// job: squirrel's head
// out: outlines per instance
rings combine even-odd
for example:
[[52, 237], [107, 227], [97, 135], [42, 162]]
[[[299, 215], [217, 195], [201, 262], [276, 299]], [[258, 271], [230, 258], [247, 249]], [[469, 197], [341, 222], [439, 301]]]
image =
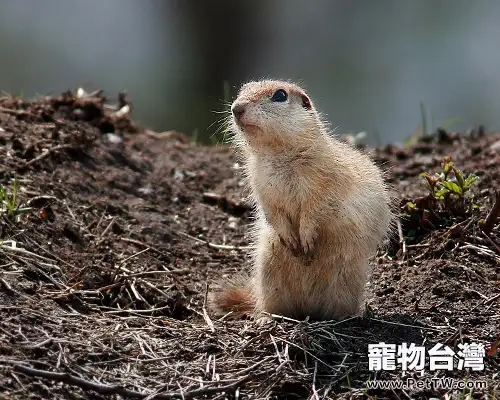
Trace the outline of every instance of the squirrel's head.
[[301, 141], [314, 138], [320, 128], [320, 123], [318, 115], [311, 101], [304, 90], [292, 83], [279, 81], [264, 80], [264, 81], [251, 82], [242, 86], [237, 98], [233, 103], [231, 109], [232, 113], [233, 129], [238, 139], [242, 139], [254, 148], [279, 148], [284, 145], [292, 145]]

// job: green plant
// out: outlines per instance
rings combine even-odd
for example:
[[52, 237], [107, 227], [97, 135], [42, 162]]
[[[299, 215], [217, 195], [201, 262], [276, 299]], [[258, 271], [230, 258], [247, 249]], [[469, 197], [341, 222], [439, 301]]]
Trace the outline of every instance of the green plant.
[[198, 129], [194, 129], [190, 137], [190, 139], [191, 143], [196, 144], [198, 143]]
[[402, 222], [410, 242], [424, 232], [452, 225], [472, 216], [479, 216], [479, 206], [471, 189], [473, 185], [479, 178], [473, 174], [466, 175], [455, 166], [451, 157], [444, 157], [441, 171], [432, 175], [428, 173], [422, 173], [423, 183], [429, 194], [403, 203]]
[[344, 134], [343, 137], [344, 141], [354, 146], [358, 146], [364, 144], [364, 140], [366, 139], [367, 135], [366, 131], [362, 131], [357, 133], [351, 132]]
[[[461, 395], [461, 400], [472, 399], [473, 391], [473, 390], [471, 387], [468, 391], [468, 393], [466, 393], [467, 389], [466, 390], [465, 384]], [[464, 379], [464, 383], [467, 383], [469, 380], [469, 376], [468, 376]]]
[[[427, 136], [428, 135], [427, 124], [427, 113], [423, 102], [420, 102], [421, 122], [421, 131], [423, 136]], [[432, 113], [432, 125], [434, 125], [434, 116]]]
[[420, 176], [424, 178], [424, 185], [433, 197], [438, 200], [438, 207], [443, 210], [457, 211], [457, 208], [466, 208], [458, 211], [470, 213], [480, 208], [474, 201], [474, 197], [470, 191], [472, 184], [478, 180], [477, 176], [473, 174], [466, 175], [455, 166], [452, 158], [448, 156], [443, 158], [442, 167], [442, 171], [433, 175], [423, 172]]
[[[428, 112], [423, 102], [419, 102], [420, 112], [420, 118], [421, 120], [420, 124], [410, 137], [404, 140], [404, 144], [406, 147], [410, 147], [416, 143], [421, 138], [429, 136], [439, 128], [446, 130], [450, 129], [452, 126], [460, 123], [460, 118], [450, 118], [444, 121], [440, 124], [436, 126], [436, 119], [434, 113], [430, 111], [430, 115], [429, 117]], [[429, 118], [430, 120], [430, 126], [429, 123]]]
[[372, 308], [368, 302], [365, 302], [365, 316], [368, 318], [374, 318], [376, 317], [376, 313], [374, 309]]
[[24, 214], [32, 209], [31, 207], [20, 208], [17, 204], [17, 179], [15, 178], [14, 180], [12, 193], [13, 194], [9, 195], [7, 190], [4, 186], [0, 185], [0, 213], [5, 215], [9, 218], [13, 219], [20, 215]]

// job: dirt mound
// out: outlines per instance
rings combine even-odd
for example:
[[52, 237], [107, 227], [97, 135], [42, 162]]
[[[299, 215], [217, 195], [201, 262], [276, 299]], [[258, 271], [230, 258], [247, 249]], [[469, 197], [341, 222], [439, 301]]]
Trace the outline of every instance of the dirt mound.
[[[366, 382], [373, 379], [401, 380], [401, 371], [368, 372], [367, 346], [371, 343], [424, 343], [428, 350], [439, 342], [457, 351], [458, 343], [492, 343], [500, 338], [500, 226], [487, 230], [482, 223], [491, 209], [500, 174], [500, 136], [476, 130], [464, 136], [441, 131], [406, 148], [387, 147], [373, 151], [401, 199], [397, 211], [407, 214], [386, 250], [377, 255], [368, 289], [365, 316], [334, 322], [276, 320], [261, 328], [251, 321], [216, 320], [205, 308], [207, 291], [221, 279], [249, 270], [247, 226], [251, 219], [237, 164], [230, 147], [200, 147], [175, 132], [158, 135], [136, 126], [129, 116], [131, 106], [121, 94], [117, 106], [109, 105], [100, 92], [87, 94], [81, 91], [27, 101], [7, 97], [0, 100], [0, 181], [17, 207], [4, 207], [0, 220], [0, 393], [7, 398], [156, 398], [352, 398], [423, 398], [448, 392], [443, 389], [367, 389]], [[431, 208], [450, 206], [434, 198], [432, 207], [419, 173], [440, 171], [444, 156], [451, 156], [460, 169], [481, 178], [472, 187], [474, 207], [460, 215]], [[488, 387], [472, 391], [476, 395], [498, 392], [498, 359], [491, 348], [483, 371], [453, 371], [434, 375], [486, 381]], [[464, 391], [447, 391], [461, 396]]]

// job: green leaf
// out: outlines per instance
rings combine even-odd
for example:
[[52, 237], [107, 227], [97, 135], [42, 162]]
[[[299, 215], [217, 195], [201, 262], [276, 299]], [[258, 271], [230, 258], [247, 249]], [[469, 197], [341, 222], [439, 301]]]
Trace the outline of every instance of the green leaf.
[[12, 198], [12, 202], [11, 207], [14, 208], [16, 206], [17, 202], [17, 178], [14, 178], [13, 194]]
[[408, 209], [412, 211], [417, 209], [417, 207], [415, 203], [411, 202], [407, 202], [406, 206], [407, 206]]
[[21, 215], [30, 211], [34, 208], [31, 207], [28, 207], [24, 208], [20, 208], [16, 210], [13, 211], [13, 215], [16, 216]]
[[7, 201], [8, 199], [7, 194], [4, 187], [0, 185], [0, 203], [5, 203], [3, 204], [7, 205]]
[[460, 170], [455, 167], [453, 167], [453, 171], [457, 180], [458, 184], [461, 188], [464, 188], [465, 184], [465, 181], [463, 177], [463, 173]]
[[478, 177], [476, 175], [472, 174], [471, 174], [466, 178], [465, 182], [464, 187], [468, 189], [472, 184], [473, 183], [478, 180]]
[[427, 136], [428, 133], [427, 128], [427, 115], [425, 107], [423, 103], [424, 102], [420, 102], [421, 119], [421, 123], [422, 131], [423, 136]]
[[452, 170], [453, 168], [453, 163], [449, 162], [450, 163], [446, 163], [443, 168], [444, 179], [446, 179], [446, 178]]
[[376, 316], [375, 310], [366, 302], [365, 303], [365, 315], [370, 318]]
[[448, 181], [444, 181], [446, 182], [442, 182], [442, 185], [450, 191], [458, 195], [462, 195], [462, 190], [456, 183]]
[[440, 198], [444, 196], [445, 194], [449, 193], [449, 190], [445, 188], [440, 190], [435, 193], [435, 196]]

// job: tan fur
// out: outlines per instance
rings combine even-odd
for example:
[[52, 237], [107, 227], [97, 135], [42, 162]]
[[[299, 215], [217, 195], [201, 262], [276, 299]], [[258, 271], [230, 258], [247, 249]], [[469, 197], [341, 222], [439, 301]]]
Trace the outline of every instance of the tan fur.
[[[219, 311], [269, 312], [296, 318], [330, 319], [354, 315], [359, 311], [367, 278], [368, 261], [386, 234], [391, 223], [390, 196], [379, 169], [367, 156], [349, 145], [332, 138], [313, 105], [308, 109], [303, 103], [306, 93], [293, 83], [267, 80], [245, 84], [232, 106], [245, 109], [239, 120], [233, 115], [234, 142], [241, 153], [256, 210], [255, 238], [256, 246], [251, 284], [236, 290], [234, 286], [224, 289], [213, 297]], [[277, 89], [284, 89], [288, 95], [287, 102], [272, 102], [271, 97]]]
[[247, 279], [240, 278], [223, 284], [223, 290], [210, 296], [209, 303], [210, 308], [219, 314], [224, 314], [228, 313], [230, 318], [238, 318], [246, 316], [251, 316], [255, 313], [256, 301], [252, 288]]

